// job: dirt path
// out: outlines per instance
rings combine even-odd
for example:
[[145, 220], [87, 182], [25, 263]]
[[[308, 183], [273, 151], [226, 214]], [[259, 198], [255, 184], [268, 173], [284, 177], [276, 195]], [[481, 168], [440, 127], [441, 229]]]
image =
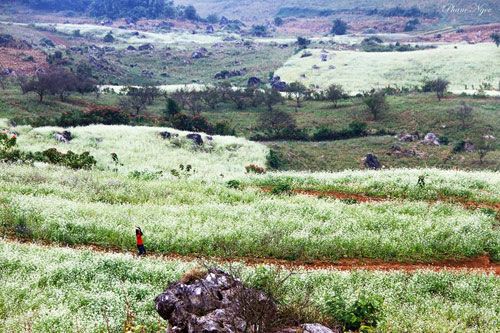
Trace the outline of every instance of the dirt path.
[[[405, 200], [405, 198], [389, 198], [365, 195], [366, 194], [358, 194], [346, 193], [335, 191], [322, 191], [302, 189], [292, 189], [293, 193], [300, 195], [308, 195], [318, 197], [330, 197], [342, 200], [352, 200], [356, 203], [375, 202], [384, 202], [392, 200]], [[468, 209], [488, 208], [497, 211], [496, 217], [500, 222], [500, 203], [489, 203], [477, 202], [463, 198], [450, 196], [446, 197], [442, 196], [437, 200], [427, 200], [423, 199], [420, 201], [428, 202], [434, 204], [439, 202], [444, 203], [451, 203], [461, 205]], [[273, 188], [265, 187], [260, 187], [261, 190], [266, 193], [270, 193]]]
[[[500, 263], [492, 263], [490, 257], [486, 254], [479, 257], [471, 258], [460, 260], [446, 260], [423, 263], [412, 263], [390, 262], [381, 260], [365, 259], [367, 260], [355, 259], [343, 259], [335, 262], [315, 260], [307, 261], [291, 261], [275, 259], [257, 258], [246, 257], [242, 258], [226, 258], [171, 254], [164, 255], [149, 252], [145, 257], [166, 260], [177, 260], [186, 262], [215, 263], [221, 264], [238, 263], [243, 263], [249, 266], [267, 265], [271, 265], [291, 270], [303, 269], [308, 271], [321, 270], [328, 270], [351, 271], [361, 270], [374, 271], [397, 271], [412, 272], [418, 270], [449, 271], [459, 271], [491, 273], [500, 276]], [[128, 254], [134, 257], [136, 252], [126, 251], [116, 248], [109, 248], [98, 245], [78, 245], [78, 246], [69, 247], [76, 250], [89, 250], [101, 253], [107, 253]], [[52, 247], [62, 247], [58, 244], [45, 242], [37, 242], [29, 240], [23, 240], [4, 236], [3, 240], [10, 243], [23, 244], [34, 244], [39, 246]]]

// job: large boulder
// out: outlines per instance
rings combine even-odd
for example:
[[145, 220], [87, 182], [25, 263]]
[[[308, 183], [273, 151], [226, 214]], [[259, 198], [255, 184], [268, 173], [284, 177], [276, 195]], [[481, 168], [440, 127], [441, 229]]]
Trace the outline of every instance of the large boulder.
[[433, 133], [430, 133], [426, 134], [423, 141], [422, 142], [423, 144], [432, 145], [440, 145], [440, 141], [438, 137]]
[[172, 135], [171, 133], [167, 131], [163, 131], [163, 132], [158, 133], [159, 136], [164, 139], [170, 139]]
[[203, 145], [203, 140], [200, 134], [196, 134], [190, 133], [192, 134], [188, 134], [186, 137], [191, 140], [198, 145]]
[[154, 49], [154, 45], [150, 43], [145, 43], [147, 44], [140, 45], [138, 48], [139, 51], [152, 50]]
[[369, 168], [373, 170], [377, 170], [381, 168], [382, 166], [378, 159], [375, 155], [371, 154], [367, 154], [366, 158], [364, 160], [364, 165]]
[[262, 82], [259, 78], [255, 77], [250, 77], [248, 80], [247, 85], [251, 87], [259, 86]]
[[167, 332], [192, 333], [217, 333], [239, 333], [248, 332], [252, 325], [256, 325], [255, 318], [261, 322], [264, 330], [269, 331], [274, 323], [277, 313], [277, 307], [273, 300], [261, 292], [253, 289], [247, 288], [237, 278], [218, 269], [211, 269], [201, 278], [193, 277], [169, 284], [166, 291], [155, 299], [155, 308], [159, 315], [168, 322]]
[[270, 80], [270, 84], [272, 88], [282, 92], [286, 91], [287, 87], [287, 86], [286, 82], [281, 81], [281, 79], [279, 76], [275, 76]]

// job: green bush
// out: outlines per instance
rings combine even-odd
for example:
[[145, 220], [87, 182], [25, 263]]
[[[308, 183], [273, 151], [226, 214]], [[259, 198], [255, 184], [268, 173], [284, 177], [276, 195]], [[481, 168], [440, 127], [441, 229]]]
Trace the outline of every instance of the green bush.
[[336, 295], [325, 300], [325, 312], [336, 321], [343, 326], [345, 330], [359, 331], [369, 331], [376, 327], [381, 317], [381, 310], [383, 299], [379, 296], [367, 296], [361, 293], [352, 304], [348, 304], [345, 300]]
[[442, 145], [447, 145], [451, 142], [450, 141], [448, 137], [443, 135], [444, 136], [439, 136], [439, 140]]
[[267, 166], [272, 169], [278, 170], [279, 169], [283, 166], [283, 162], [280, 157], [279, 153], [273, 150], [270, 150], [268, 155], [266, 156]]
[[345, 128], [339, 131], [333, 130], [327, 127], [323, 127], [318, 130], [313, 136], [313, 141], [330, 141], [350, 139], [367, 135], [367, 124], [363, 122], [355, 121], [350, 123], [348, 128]]
[[227, 187], [235, 189], [240, 189], [241, 187], [241, 182], [237, 180], [231, 180], [227, 182]]

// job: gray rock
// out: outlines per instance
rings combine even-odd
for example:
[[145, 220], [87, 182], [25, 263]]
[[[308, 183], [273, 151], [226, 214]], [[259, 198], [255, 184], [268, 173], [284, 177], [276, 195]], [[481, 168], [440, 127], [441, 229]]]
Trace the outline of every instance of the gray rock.
[[397, 139], [401, 142], [412, 142], [418, 140], [418, 136], [416, 135], [400, 134], [401, 135], [397, 135], [396, 138]]
[[377, 170], [381, 168], [382, 166], [378, 159], [375, 155], [371, 154], [367, 154], [366, 158], [364, 160], [364, 165], [369, 168], [373, 170]]
[[261, 312], [264, 321], [271, 323], [275, 320], [277, 312], [276, 304], [262, 292], [244, 287], [242, 283], [235, 277], [217, 269], [212, 269], [201, 279], [193, 277], [184, 283], [179, 281], [170, 284], [165, 292], [158, 296], [155, 300], [155, 309], [163, 319], [168, 320], [169, 326], [166, 332], [203, 333], [201, 332], [240, 333], [247, 332], [251, 325], [249, 313], [255, 314], [256, 310]]
[[326, 54], [321, 54], [320, 56], [320, 60], [324, 62], [326, 62], [328, 59], [328, 55]]
[[340, 332], [338, 331], [334, 331], [329, 328], [324, 326], [320, 324], [304, 324], [300, 326], [303, 330], [303, 333], [331, 333]]
[[250, 77], [247, 83], [247, 85], [251, 87], [258, 86], [263, 82], [258, 78], [256, 77]]
[[130, 45], [127, 47], [128, 52], [129, 51], [136, 51], [137, 50], [134, 46]]
[[164, 139], [169, 139], [173, 136], [172, 135], [171, 133], [167, 131], [162, 131], [164, 132], [160, 132], [158, 135], [162, 137]]
[[138, 48], [139, 51], [152, 50], [154, 49], [154, 45], [150, 44], [152, 43], [148, 43], [146, 44], [140, 45]]
[[427, 134], [426, 134], [423, 141], [422, 142], [423, 144], [432, 145], [432, 144], [440, 146], [440, 141], [438, 137], [433, 133], [429, 133]]
[[286, 82], [281, 81], [280, 77], [279, 76], [275, 76], [270, 80], [270, 84], [272, 88], [282, 92], [286, 91], [286, 90], [288, 86], [286, 83]]
[[55, 132], [54, 135], [56, 141], [67, 143], [71, 141], [73, 139], [72, 136], [71, 132], [67, 131], [65, 131], [61, 133], [59, 132]]
[[206, 33], [214, 33], [214, 27], [212, 25], [208, 25], [206, 28]]
[[186, 137], [191, 140], [195, 143], [200, 146], [203, 145], [203, 140], [200, 134], [196, 134], [190, 133], [192, 134], [188, 134]]

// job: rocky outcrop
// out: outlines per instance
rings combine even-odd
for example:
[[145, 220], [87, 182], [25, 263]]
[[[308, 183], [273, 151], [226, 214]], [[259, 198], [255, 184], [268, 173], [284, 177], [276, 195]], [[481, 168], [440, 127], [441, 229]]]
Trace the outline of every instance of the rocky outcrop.
[[399, 135], [397, 135], [396, 138], [397, 139], [401, 142], [412, 142], [418, 140], [418, 136], [417, 135], [401, 134]]
[[155, 299], [155, 309], [163, 319], [168, 320], [169, 326], [166, 332], [193, 333], [211, 332], [230, 333], [240, 333], [247, 332], [252, 325], [260, 324], [265, 331], [270, 330], [277, 315], [277, 307], [273, 300], [263, 293], [253, 289], [247, 288], [235, 277], [217, 269], [212, 269], [202, 278], [192, 278], [185, 282], [181, 281], [171, 283], [165, 291]]
[[248, 80], [247, 85], [251, 87], [259, 86], [262, 82], [259, 78], [255, 77], [250, 77]]
[[153, 45], [149, 43], [141, 45], [138, 48], [139, 51], [152, 50], [154, 50], [154, 45]]
[[440, 141], [438, 137], [433, 133], [428, 133], [424, 138], [424, 139], [421, 143], [429, 145], [440, 145]]
[[279, 76], [275, 76], [270, 80], [270, 84], [272, 88], [281, 92], [282, 92], [286, 91], [287, 87], [287, 86], [286, 82], [281, 81], [281, 79]]
[[375, 170], [377, 170], [381, 168], [382, 166], [378, 159], [375, 155], [371, 154], [367, 154], [366, 158], [364, 160], [364, 165], [370, 169]]

